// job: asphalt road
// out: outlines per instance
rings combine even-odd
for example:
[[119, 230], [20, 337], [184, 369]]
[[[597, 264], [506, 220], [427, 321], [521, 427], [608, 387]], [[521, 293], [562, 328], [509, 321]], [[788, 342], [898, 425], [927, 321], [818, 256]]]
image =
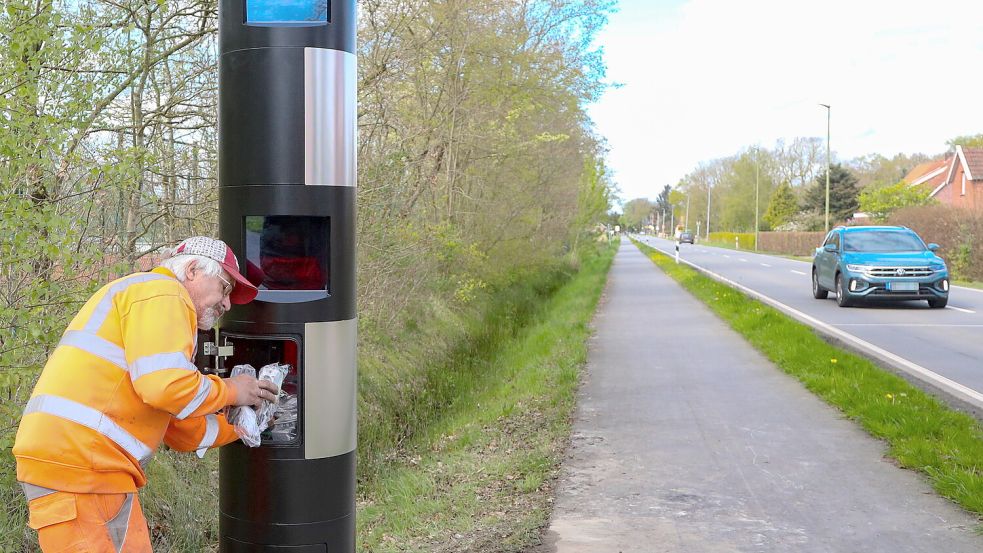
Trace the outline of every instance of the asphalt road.
[[[924, 301], [880, 303], [862, 307], [841, 308], [836, 305], [834, 292], [825, 300], [815, 300], [811, 294], [811, 263], [767, 255], [700, 245], [680, 244], [680, 258], [776, 301], [819, 322], [895, 355], [901, 359], [942, 377], [933, 381], [934, 387], [945, 390], [946, 379], [964, 387], [961, 399], [978, 408], [983, 407], [983, 290], [955, 287], [951, 288], [948, 308], [931, 310]], [[642, 235], [640, 241], [674, 255], [675, 242]], [[919, 379], [932, 376], [915, 374]]]
[[885, 446], [805, 389], [801, 383], [779, 370], [698, 300], [686, 293], [626, 240], [615, 259], [602, 301], [594, 319], [585, 380], [580, 389], [571, 445], [557, 487], [556, 502], [545, 543], [535, 553], [818, 553], [841, 552], [896, 553], [977, 553], [983, 550], [983, 536], [975, 534], [976, 519], [935, 494], [918, 474], [899, 468], [884, 456]]

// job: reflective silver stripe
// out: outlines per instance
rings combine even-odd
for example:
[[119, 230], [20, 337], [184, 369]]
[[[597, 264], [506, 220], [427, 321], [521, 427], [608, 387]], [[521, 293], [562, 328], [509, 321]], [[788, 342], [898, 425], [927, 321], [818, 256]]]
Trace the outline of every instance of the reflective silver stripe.
[[306, 422], [304, 440], [304, 459], [326, 458], [341, 455], [355, 450], [357, 439], [357, 319], [340, 321], [305, 323], [304, 365], [305, 369], [303, 393], [303, 417]]
[[113, 421], [109, 417], [95, 409], [65, 398], [51, 395], [42, 395], [31, 398], [26, 407], [24, 416], [34, 413], [45, 413], [71, 421], [94, 430], [98, 432], [118, 445], [142, 464], [151, 457], [153, 451], [145, 444]]
[[173, 278], [162, 274], [152, 273], [136, 273], [111, 285], [95, 309], [83, 328], [84, 331], [95, 334], [105, 321], [112, 308], [114, 299], [116, 295], [132, 285], [138, 284], [155, 280], [174, 280]]
[[59, 343], [59, 346], [71, 346], [99, 357], [125, 370], [128, 368], [126, 362], [124, 350], [119, 346], [97, 335], [86, 332], [75, 330], [66, 332]]
[[196, 395], [177, 416], [180, 421], [186, 418], [200, 406], [208, 396], [212, 388], [211, 380], [206, 377], [202, 376], [198, 391]]
[[338, 50], [319, 48], [304, 48], [304, 81], [305, 121], [304, 134], [304, 185], [356, 186], [357, 174], [357, 128], [356, 54]]
[[206, 416], [206, 429], [203, 437], [196, 452], [199, 458], [203, 458], [208, 449], [213, 446], [218, 435], [219, 429], [219, 423], [216, 415], [212, 414]]
[[58, 490], [51, 489], [27, 483], [21, 482], [21, 486], [28, 501], [49, 495], [58, 491]]
[[169, 352], [154, 354], [142, 357], [133, 362], [130, 371], [130, 378], [134, 381], [143, 376], [161, 370], [177, 368], [192, 371], [197, 371], [197, 368], [189, 362], [183, 352]]
[[106, 527], [116, 551], [116, 553], [122, 553], [128, 531], [130, 516], [132, 509], [133, 499], [134, 493], [127, 493], [119, 512], [110, 520], [106, 522]]

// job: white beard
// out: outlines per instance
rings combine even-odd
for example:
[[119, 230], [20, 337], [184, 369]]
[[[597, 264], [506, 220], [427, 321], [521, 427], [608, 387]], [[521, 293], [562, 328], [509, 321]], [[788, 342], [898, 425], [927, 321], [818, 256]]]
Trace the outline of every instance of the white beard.
[[210, 307], [205, 309], [203, 313], [198, 318], [198, 328], [202, 330], [208, 330], [212, 329], [221, 315], [217, 311], [216, 307]]

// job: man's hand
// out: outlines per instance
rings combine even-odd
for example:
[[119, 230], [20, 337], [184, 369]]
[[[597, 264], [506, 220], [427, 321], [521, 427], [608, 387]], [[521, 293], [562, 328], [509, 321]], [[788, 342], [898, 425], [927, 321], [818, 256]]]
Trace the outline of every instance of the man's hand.
[[276, 387], [272, 382], [264, 380], [259, 380], [252, 376], [245, 374], [242, 374], [226, 379], [231, 382], [236, 391], [235, 406], [250, 405], [258, 408], [264, 400], [272, 402], [276, 400], [278, 391]]

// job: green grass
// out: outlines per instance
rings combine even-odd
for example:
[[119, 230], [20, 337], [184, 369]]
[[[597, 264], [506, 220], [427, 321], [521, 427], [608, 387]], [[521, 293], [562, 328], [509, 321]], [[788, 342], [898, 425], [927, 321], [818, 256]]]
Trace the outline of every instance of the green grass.
[[[430, 377], [443, 379], [442, 388], [455, 390], [453, 403], [413, 435], [396, 455], [379, 464], [360, 489], [358, 520], [359, 552], [416, 551], [480, 551], [484, 553], [520, 551], [538, 540], [540, 528], [548, 521], [552, 482], [558, 469], [569, 428], [581, 367], [585, 361], [589, 324], [601, 292], [615, 249], [611, 248], [583, 261], [576, 275], [537, 305], [528, 306], [531, 312], [524, 325], [511, 336], [499, 336], [473, 355], [457, 357], [457, 365]], [[502, 322], [493, 318], [485, 323], [496, 327]]]
[[977, 281], [953, 280], [952, 283], [953, 285], [977, 289], [983, 289], [983, 282]]
[[669, 257], [636, 241], [637, 246], [659, 267], [707, 305], [782, 370], [798, 379], [811, 391], [863, 426], [870, 434], [888, 442], [888, 454], [902, 466], [923, 473], [938, 492], [979, 516], [983, 514], [983, 428], [977, 420], [966, 414], [952, 410], [936, 399], [867, 359], [832, 346], [808, 327], [772, 308], [706, 276], [687, 266], [675, 264]]

